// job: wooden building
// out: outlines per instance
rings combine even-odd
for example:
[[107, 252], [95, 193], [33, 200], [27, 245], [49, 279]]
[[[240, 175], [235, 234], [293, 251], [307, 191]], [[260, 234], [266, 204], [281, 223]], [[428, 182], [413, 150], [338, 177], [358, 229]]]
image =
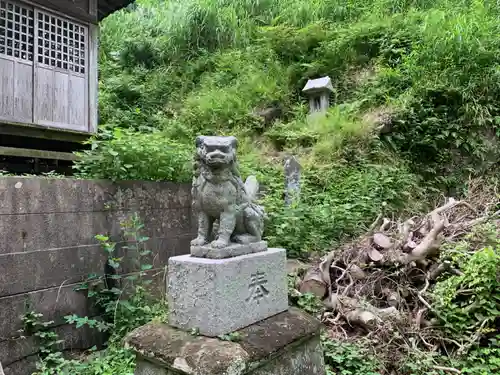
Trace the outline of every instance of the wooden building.
[[[98, 72], [97, 68], [98, 52], [98, 22], [111, 13], [130, 4], [133, 0], [0, 0], [0, 155], [51, 157], [64, 160], [66, 156], [51, 152], [59, 151], [72, 152], [72, 147], [97, 131]], [[27, 149], [34, 150], [30, 154]]]

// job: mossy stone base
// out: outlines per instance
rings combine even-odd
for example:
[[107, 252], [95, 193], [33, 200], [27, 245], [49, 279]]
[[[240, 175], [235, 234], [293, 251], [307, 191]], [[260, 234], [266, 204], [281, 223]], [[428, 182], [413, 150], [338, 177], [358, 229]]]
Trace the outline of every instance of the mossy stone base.
[[218, 338], [211, 338], [203, 336], [194, 336], [187, 332], [159, 323], [150, 323], [131, 332], [125, 339], [125, 345], [138, 353], [135, 375], [282, 375], [325, 375], [325, 369], [322, 350], [319, 337], [321, 325], [317, 320], [299, 310], [292, 309], [237, 331], [236, 341], [225, 341]]

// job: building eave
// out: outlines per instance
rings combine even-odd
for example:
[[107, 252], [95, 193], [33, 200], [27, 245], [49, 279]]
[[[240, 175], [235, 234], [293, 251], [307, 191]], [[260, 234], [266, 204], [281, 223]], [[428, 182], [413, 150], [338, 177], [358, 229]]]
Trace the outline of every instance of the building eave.
[[126, 7], [134, 2], [134, 0], [98, 0], [98, 21], [102, 20], [109, 15], [117, 11]]

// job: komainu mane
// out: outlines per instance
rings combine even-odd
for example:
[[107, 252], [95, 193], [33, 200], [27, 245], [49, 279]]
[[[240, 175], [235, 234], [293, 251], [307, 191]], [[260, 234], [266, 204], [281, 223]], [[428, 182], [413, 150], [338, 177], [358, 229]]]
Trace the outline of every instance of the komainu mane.
[[263, 233], [265, 213], [263, 207], [255, 203], [259, 187], [257, 180], [254, 176], [249, 176], [244, 184], [239, 173], [236, 155], [237, 139], [233, 137], [199, 136], [196, 140], [196, 150], [192, 191], [193, 199], [193, 205], [198, 214], [198, 237], [191, 242], [191, 246], [201, 246], [210, 242], [212, 248], [224, 248], [232, 242], [244, 244], [260, 241]]

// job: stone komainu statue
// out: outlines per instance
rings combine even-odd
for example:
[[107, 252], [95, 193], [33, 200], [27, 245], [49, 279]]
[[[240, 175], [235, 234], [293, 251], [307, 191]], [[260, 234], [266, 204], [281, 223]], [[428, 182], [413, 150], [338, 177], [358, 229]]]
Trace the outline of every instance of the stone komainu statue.
[[257, 180], [254, 176], [249, 176], [244, 184], [239, 174], [236, 157], [237, 141], [236, 137], [199, 136], [196, 140], [196, 152], [194, 162], [194, 174], [192, 187], [193, 205], [198, 214], [198, 237], [191, 242], [191, 246], [201, 246], [211, 242], [212, 248], [224, 248], [232, 242], [244, 244], [260, 241], [263, 235], [265, 214], [263, 207], [255, 203], [259, 188]]

